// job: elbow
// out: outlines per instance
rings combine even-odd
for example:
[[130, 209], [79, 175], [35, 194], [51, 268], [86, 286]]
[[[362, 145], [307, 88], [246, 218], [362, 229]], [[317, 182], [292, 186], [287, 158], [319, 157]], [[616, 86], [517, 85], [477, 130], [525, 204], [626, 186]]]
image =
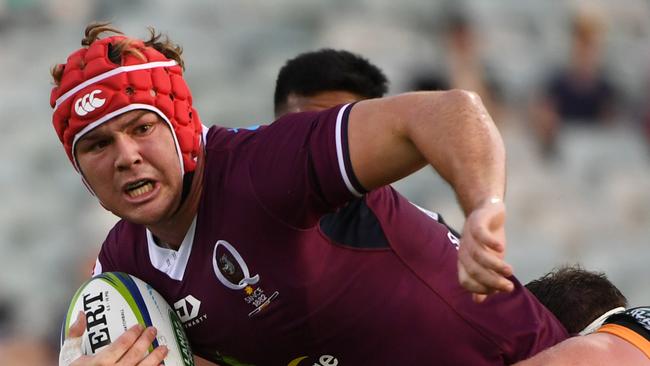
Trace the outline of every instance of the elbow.
[[448, 102], [461, 108], [473, 110], [479, 109], [480, 110], [485, 110], [483, 103], [479, 94], [473, 91], [462, 89], [452, 89], [444, 92], [443, 96]]
[[485, 128], [492, 130], [492, 129], [496, 130], [496, 126], [493, 120], [482, 101], [480, 96], [476, 92], [459, 89], [453, 89], [446, 92], [444, 97], [445, 99], [444, 104], [451, 106], [449, 111], [456, 116], [456, 123], [475, 125], [477, 122]]

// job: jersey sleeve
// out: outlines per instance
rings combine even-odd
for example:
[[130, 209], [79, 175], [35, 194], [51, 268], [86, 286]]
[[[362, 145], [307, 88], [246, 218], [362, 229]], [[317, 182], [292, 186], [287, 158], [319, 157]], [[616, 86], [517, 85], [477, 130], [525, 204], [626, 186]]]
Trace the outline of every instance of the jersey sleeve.
[[261, 204], [275, 216], [291, 225], [302, 228], [313, 226], [323, 214], [333, 211], [351, 199], [362, 196], [366, 191], [357, 180], [352, 170], [348, 145], [348, 116], [353, 105], [345, 105], [319, 112], [310, 112], [291, 114], [281, 118], [260, 132], [250, 161], [250, 175], [254, 191]]

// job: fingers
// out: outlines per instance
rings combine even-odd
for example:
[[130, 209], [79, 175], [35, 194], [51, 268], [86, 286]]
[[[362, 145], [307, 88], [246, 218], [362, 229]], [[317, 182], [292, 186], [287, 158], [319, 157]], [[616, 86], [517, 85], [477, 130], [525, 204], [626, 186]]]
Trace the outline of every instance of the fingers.
[[501, 277], [508, 277], [512, 275], [512, 267], [507, 263], [498, 255], [490, 250], [478, 250], [469, 250], [468, 257], [463, 262], [467, 267], [468, 273], [473, 277], [480, 277], [479, 280], [485, 278], [486, 281], [496, 276]]
[[492, 272], [486, 271], [476, 272], [468, 269], [460, 260], [458, 264], [459, 274], [459, 281], [462, 286], [473, 293], [482, 294], [490, 294], [498, 291], [505, 292], [510, 292], [514, 287], [511, 281]]
[[505, 253], [505, 207], [502, 203], [490, 205], [473, 212], [468, 219], [467, 225], [469, 228], [471, 237], [480, 243], [500, 253]]
[[[143, 359], [156, 336], [157, 332], [154, 327], [149, 327], [140, 333], [135, 341], [125, 354], [121, 357], [120, 362], [126, 365], [136, 364]], [[150, 358], [148, 362], [155, 362], [151, 365], [158, 365], [162, 360], [166, 354], [155, 363], [156, 356], [159, 356], [162, 350], [157, 350], [162, 347], [156, 347], [157, 352], [155, 357]]]
[[468, 218], [461, 240], [458, 263], [459, 279], [462, 286], [475, 294], [474, 301], [483, 302], [486, 297], [478, 295], [486, 295], [496, 292], [511, 292], [514, 288], [514, 284], [506, 278], [513, 274], [512, 267], [504, 261], [506, 247], [505, 242], [505, 206], [499, 202], [487, 205], [472, 212]]
[[67, 366], [78, 360], [83, 356], [82, 349], [82, 337], [74, 337], [72, 338], [66, 338], [60, 350], [59, 355], [59, 366]]
[[136, 365], [140, 366], [157, 366], [161, 364], [167, 355], [169, 351], [167, 346], [160, 346], [156, 348], [155, 347], [154, 351], [147, 355], [141, 362]]
[[513, 268], [502, 258], [503, 254], [499, 254], [488, 248], [482, 246], [471, 239], [467, 239], [466, 241], [462, 242], [459, 251], [459, 272], [459, 278], [463, 286], [472, 292], [481, 293], [488, 293], [492, 291], [502, 291], [507, 292], [512, 291], [513, 285], [511, 281], [506, 278], [513, 274]]
[[85, 314], [81, 311], [77, 314], [77, 318], [73, 324], [69, 328], [68, 333], [59, 353], [59, 366], [67, 366], [72, 364], [76, 361], [80, 362], [83, 355], [82, 350], [82, 337], [86, 324]]
[[514, 286], [512, 282], [506, 278], [512, 274], [512, 267], [491, 253], [482, 253], [476, 256], [468, 255], [463, 256], [459, 254], [459, 279], [463, 287], [475, 293], [486, 294], [495, 291], [509, 292], [513, 290]]
[[487, 295], [483, 294], [479, 294], [473, 293], [472, 296], [473, 301], [476, 303], [482, 303], [487, 297]]
[[496, 230], [491, 227], [492, 225], [488, 226], [490, 223], [484, 223], [470, 226], [470, 235], [478, 242], [499, 253], [505, 253], [505, 244], [503, 240], [503, 236], [499, 231], [503, 230], [500, 228]]
[[83, 311], [79, 311], [77, 318], [73, 324], [69, 327], [67, 338], [81, 337], [82, 336], [86, 326], [86, 319], [85, 315]]
[[87, 356], [85, 355], [78, 358], [74, 362], [70, 363], [63, 363], [61, 359], [59, 361], [59, 366], [69, 366], [67, 365], [74, 366], [83, 366], [94, 365], [93, 361], [92, 356]]
[[[98, 352], [95, 357], [100, 363], [98, 364], [114, 364], [124, 356], [131, 348], [144, 332], [144, 327], [139, 324], [130, 328], [104, 349]], [[146, 348], [140, 352], [140, 358], [143, 358], [145, 354]]]
[[[156, 366], [160, 365], [168, 354], [168, 348], [165, 346], [160, 346], [153, 350], [151, 353], [147, 354], [148, 350], [156, 336], [157, 332], [155, 328], [151, 327], [146, 329], [141, 325], [138, 324], [130, 328], [113, 342], [94, 356], [82, 356], [81, 349], [81, 337], [68, 338], [64, 343], [60, 355], [60, 365], [68, 366], [87, 365], [112, 365], [117, 364], [125, 366]], [[75, 335], [80, 324], [84, 326], [80, 329], [83, 335], [83, 327], [85, 327], [85, 317], [80, 316], [71, 329], [70, 335]], [[72, 330], [74, 326], [74, 333]]]

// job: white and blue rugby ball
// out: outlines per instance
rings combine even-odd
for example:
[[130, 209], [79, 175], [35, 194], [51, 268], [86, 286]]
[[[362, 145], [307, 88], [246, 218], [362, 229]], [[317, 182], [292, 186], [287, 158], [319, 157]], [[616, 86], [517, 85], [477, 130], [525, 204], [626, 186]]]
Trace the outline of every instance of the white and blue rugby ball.
[[157, 330], [157, 335], [149, 349], [149, 353], [160, 345], [166, 345], [169, 351], [164, 361], [165, 366], [194, 366], [193, 356], [185, 333], [180, 320], [175, 312], [158, 292], [145, 282], [129, 274], [118, 272], [106, 272], [93, 277], [81, 286], [74, 295], [65, 317], [62, 329], [62, 342], [69, 332], [69, 328], [76, 320], [79, 311], [84, 311], [87, 322], [87, 326], [82, 337], [82, 352], [86, 355], [93, 355], [115, 340], [128, 329], [136, 324], [140, 324], [144, 327], [154, 326]]

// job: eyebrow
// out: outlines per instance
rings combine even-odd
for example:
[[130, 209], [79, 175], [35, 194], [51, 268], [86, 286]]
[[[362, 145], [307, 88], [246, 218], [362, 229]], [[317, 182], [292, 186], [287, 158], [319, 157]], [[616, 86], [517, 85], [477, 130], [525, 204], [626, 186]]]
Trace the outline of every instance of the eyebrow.
[[[138, 122], [145, 114], [150, 113], [149, 111], [141, 111], [141, 113], [139, 113], [133, 116], [133, 117], [123, 124], [121, 129], [125, 129]], [[101, 136], [96, 136], [97, 132], [99, 128], [92, 130], [82, 137], [81, 138], [78, 142], [81, 143], [85, 141], [93, 141], [102, 138]]]

